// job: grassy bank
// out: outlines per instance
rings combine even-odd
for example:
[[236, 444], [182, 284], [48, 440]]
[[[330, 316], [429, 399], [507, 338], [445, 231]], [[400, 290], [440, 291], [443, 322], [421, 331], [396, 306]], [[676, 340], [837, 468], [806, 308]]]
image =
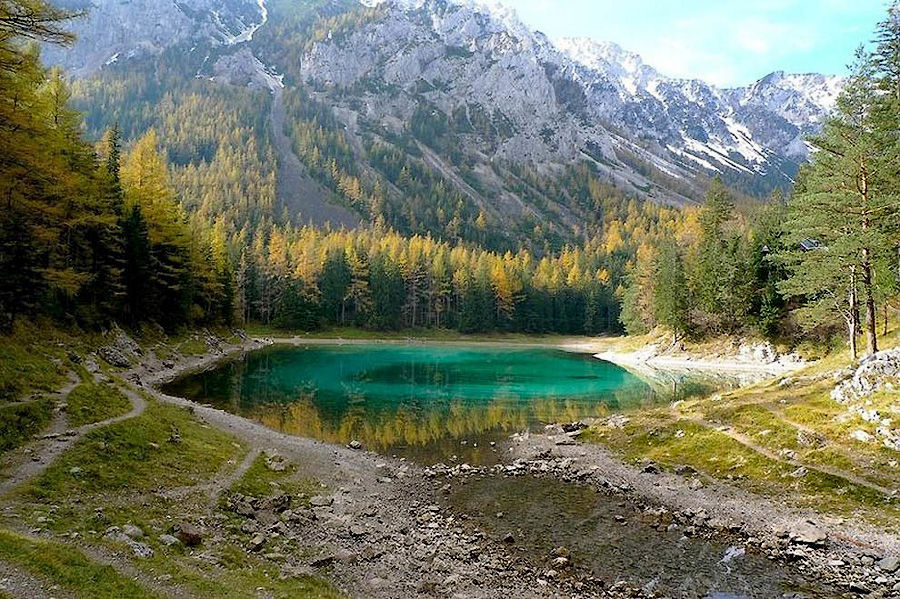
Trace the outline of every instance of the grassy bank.
[[102, 384], [82, 383], [70, 392], [67, 403], [69, 426], [77, 427], [102, 421], [125, 414], [130, 410], [131, 404], [127, 397], [113, 385], [106, 383]]
[[415, 329], [399, 331], [374, 331], [349, 327], [329, 328], [313, 331], [289, 331], [266, 325], [252, 324], [247, 327], [246, 331], [248, 335], [255, 337], [287, 338], [296, 337], [314, 339], [381, 340], [392, 340], [403, 341], [412, 339], [417, 341], [474, 342], [535, 343], [561, 343], [574, 337], [558, 335], [533, 335], [517, 333], [499, 333], [465, 334], [450, 330], [434, 329]]
[[[147, 534], [139, 540], [153, 550], [153, 557], [123, 561], [152, 577], [189, 590], [199, 596], [231, 598], [255, 596], [262, 592], [274, 597], [329, 598], [340, 596], [325, 580], [312, 576], [281, 577], [278, 563], [250, 553], [243, 547], [249, 537], [235, 528], [221, 528], [219, 523], [230, 521], [221, 504], [210, 501], [210, 489], [247, 456], [248, 446], [200, 421], [186, 409], [160, 404], [149, 398], [144, 415], [93, 431], [14, 498], [14, 505], [29, 528], [44, 529], [61, 539], [78, 537], [81, 542], [129, 555], [128, 547], [103, 535], [108, 527], [128, 524], [140, 527]], [[266, 496], [276, 491], [306, 496], [322, 488], [316, 481], [300, 478], [292, 465], [279, 472], [269, 470], [260, 456], [229, 491]], [[78, 563], [61, 562], [57, 567], [90, 573], [73, 578], [66, 587], [85, 597], [157, 596], [136, 582], [128, 581], [135, 589], [119, 590], [116, 575], [70, 549], [68, 551]], [[205, 557], [200, 559], [181, 545], [169, 547], [160, 538], [177, 520], [206, 524], [202, 551]], [[31, 545], [22, 545], [10, 559], [35, 574], [55, 578], [52, 569], [57, 560], [52, 551], [31, 551]], [[94, 594], [90, 587], [95, 580], [107, 580], [110, 594]], [[0, 532], [0, 556], [4, 556], [4, 536]], [[6, 526], [16, 527], [17, 518]], [[65, 556], [65, 545], [58, 549]]]
[[[763, 495], [846, 517], [859, 517], [892, 530], [900, 530], [900, 502], [881, 491], [900, 490], [900, 454], [879, 443], [864, 443], [850, 436], [857, 430], [874, 435], [876, 427], [829, 397], [835, 385], [834, 372], [848, 366], [844, 353], [833, 353], [792, 375], [704, 398], [682, 401], [666, 406], [627, 414], [627, 421], [615, 420], [598, 423], [583, 434], [583, 439], [605, 445], [635, 464], [651, 461], [670, 471], [686, 465], [706, 476], [736, 484]], [[870, 397], [871, 407], [887, 412], [899, 402], [897, 391], [883, 391]], [[883, 339], [883, 347], [897, 346], [900, 338], [896, 330]]]
[[0, 453], [16, 448], [46, 427], [52, 418], [53, 402], [47, 397], [0, 407]]

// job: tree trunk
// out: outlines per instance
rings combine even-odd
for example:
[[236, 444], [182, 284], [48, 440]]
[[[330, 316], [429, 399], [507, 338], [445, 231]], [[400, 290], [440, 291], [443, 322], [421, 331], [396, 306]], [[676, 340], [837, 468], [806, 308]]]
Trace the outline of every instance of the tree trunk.
[[872, 277], [872, 269], [869, 250], [863, 250], [862, 281], [865, 294], [866, 327], [867, 349], [867, 354], [872, 355], [878, 352], [877, 335], [876, 310]]
[[886, 300], [884, 303], [884, 313], [883, 332], [883, 336], [887, 336], [889, 331], [889, 308], [888, 303]]
[[856, 271], [855, 267], [851, 267], [849, 296], [848, 300], [849, 304], [849, 317], [846, 319], [848, 328], [849, 345], [851, 362], [855, 362], [858, 356], [857, 343], [857, 337], [859, 329], [859, 319], [858, 302], [856, 280]]
[[849, 344], [849, 350], [851, 361], [851, 363], [855, 362], [858, 356], [857, 343], [857, 330], [854, 322], [851, 316], [847, 321]]

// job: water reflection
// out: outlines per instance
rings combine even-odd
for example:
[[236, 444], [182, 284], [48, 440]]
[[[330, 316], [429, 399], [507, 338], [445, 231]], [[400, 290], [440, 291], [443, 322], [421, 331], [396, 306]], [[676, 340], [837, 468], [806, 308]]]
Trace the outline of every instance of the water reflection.
[[665, 383], [649, 382], [617, 366], [588, 356], [549, 349], [448, 346], [357, 345], [349, 346], [278, 347], [247, 354], [202, 373], [188, 376], [167, 386], [168, 392], [239, 413], [285, 433], [342, 443], [358, 439], [369, 448], [388, 453], [399, 453], [427, 461], [449, 460], [454, 454], [473, 463], [494, 462], [488, 443], [507, 434], [548, 423], [573, 421], [710, 392], [722, 382], [685, 378]]

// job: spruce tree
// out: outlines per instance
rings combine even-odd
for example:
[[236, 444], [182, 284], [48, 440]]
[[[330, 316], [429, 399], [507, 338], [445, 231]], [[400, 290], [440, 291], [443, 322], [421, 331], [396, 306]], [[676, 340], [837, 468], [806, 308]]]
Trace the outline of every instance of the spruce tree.
[[652, 300], [654, 317], [658, 323], [669, 328], [673, 331], [673, 343], [677, 343], [679, 339], [687, 333], [689, 325], [689, 318], [688, 314], [689, 302], [685, 272], [679, 249], [674, 241], [670, 239], [664, 239], [659, 246], [655, 262], [655, 283]]
[[874, 266], [889, 248], [887, 230], [897, 216], [897, 204], [879, 170], [884, 154], [877, 128], [873, 126], [873, 106], [876, 95], [871, 59], [861, 50], [853, 73], [838, 101], [838, 114], [826, 121], [821, 134], [812, 140], [818, 150], [809, 168], [805, 169], [802, 182], [789, 205], [789, 218], [785, 225], [786, 248], [776, 257], [788, 269], [789, 277], [779, 288], [786, 296], [801, 298], [805, 304], [801, 314], [809, 324], [821, 324], [838, 314], [844, 320], [848, 333], [851, 357], [855, 359], [855, 351], [859, 304], [864, 308], [867, 353], [877, 352], [876, 302], [877, 294]]

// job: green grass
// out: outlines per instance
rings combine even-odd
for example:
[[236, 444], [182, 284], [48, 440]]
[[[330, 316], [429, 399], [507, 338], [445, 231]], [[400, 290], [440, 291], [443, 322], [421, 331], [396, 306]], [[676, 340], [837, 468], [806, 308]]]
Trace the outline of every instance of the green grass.
[[202, 355], [209, 351], [207, 344], [201, 340], [193, 338], [190, 338], [176, 345], [176, 350], [184, 356], [191, 356]]
[[0, 528], [0, 559], [20, 565], [25, 569], [74, 593], [79, 597], [94, 599], [118, 599], [125, 597], [136, 599], [159, 597], [155, 593], [149, 592], [130, 579], [116, 572], [112, 567], [95, 563], [74, 548], [57, 543], [41, 540], [34, 540]]
[[10, 334], [0, 336], [0, 401], [14, 401], [20, 399], [22, 395], [32, 391], [53, 391], [65, 383], [65, 369], [57, 364], [65, 361], [65, 353], [59, 343], [60, 332], [51, 327], [28, 323], [17, 323]]
[[127, 397], [112, 384], [102, 384], [82, 383], [69, 394], [67, 412], [70, 426], [77, 427], [94, 423], [125, 414], [130, 410], [131, 404]]
[[811, 471], [805, 477], [795, 478], [790, 476], [795, 466], [766, 457], [723, 433], [691, 421], [675, 421], [634, 419], [622, 429], [591, 429], [585, 436], [586, 440], [598, 441], [620, 450], [632, 461], [648, 459], [670, 468], [680, 465], [689, 465], [715, 478], [741, 481], [755, 491], [775, 495], [785, 492], [796, 493], [800, 502], [846, 515], [861, 507], [871, 507], [887, 510], [895, 518], [900, 515], [900, 508], [875, 491], [853, 484], [842, 478]]
[[271, 496], [274, 492], [289, 494], [295, 496], [304, 495], [308, 497], [322, 493], [323, 489], [318, 481], [311, 479], [299, 477], [297, 473], [297, 468], [295, 464], [289, 464], [285, 470], [280, 472], [273, 471], [266, 467], [266, 456], [262, 454], [256, 458], [251, 466], [241, 479], [235, 482], [230, 491], [250, 496], [259, 497]]
[[38, 433], [48, 425], [52, 417], [53, 402], [47, 397], [30, 402], [0, 407], [0, 452], [8, 451], [17, 447], [26, 442], [34, 435]]
[[[243, 453], [243, 448], [234, 444], [232, 437], [201, 424], [185, 409], [149, 401], [146, 412], [138, 417], [93, 431], [52, 465], [42, 477], [32, 483], [29, 491], [35, 498], [60, 500], [85, 493], [124, 490], [135, 492], [147, 492], [160, 488], [194, 485], [211, 477], [229, 460]], [[168, 442], [176, 429], [183, 440], [179, 443]], [[75, 475], [71, 474], [73, 467], [81, 470]]]

